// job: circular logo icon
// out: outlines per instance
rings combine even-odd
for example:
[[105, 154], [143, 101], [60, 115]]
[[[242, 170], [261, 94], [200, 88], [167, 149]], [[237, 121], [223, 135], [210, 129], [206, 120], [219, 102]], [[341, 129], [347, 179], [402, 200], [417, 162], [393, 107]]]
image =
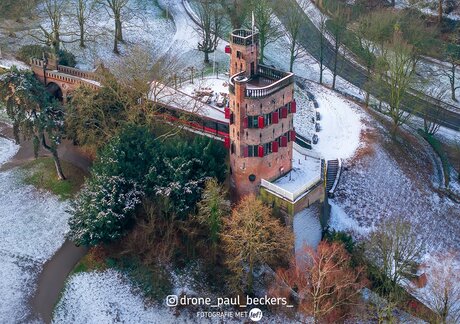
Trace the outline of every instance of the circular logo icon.
[[257, 322], [261, 320], [263, 316], [263, 315], [262, 311], [258, 308], [254, 308], [250, 310], [249, 315], [249, 319], [255, 322]]

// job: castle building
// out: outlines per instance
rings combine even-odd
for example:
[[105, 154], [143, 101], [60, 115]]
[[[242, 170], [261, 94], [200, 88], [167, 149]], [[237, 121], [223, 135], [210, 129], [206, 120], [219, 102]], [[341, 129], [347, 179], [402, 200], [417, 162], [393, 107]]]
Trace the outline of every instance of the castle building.
[[230, 44], [227, 50], [231, 57], [230, 62], [229, 105], [225, 110], [225, 115], [229, 120], [231, 184], [233, 189], [237, 196], [258, 192], [262, 179], [272, 181], [288, 173], [292, 167], [293, 144], [296, 136], [293, 125], [293, 115], [296, 111], [296, 103], [294, 99], [294, 77], [293, 73], [284, 72], [258, 63], [259, 48], [259, 36], [257, 32], [243, 29], [237, 29], [232, 32], [230, 38]]

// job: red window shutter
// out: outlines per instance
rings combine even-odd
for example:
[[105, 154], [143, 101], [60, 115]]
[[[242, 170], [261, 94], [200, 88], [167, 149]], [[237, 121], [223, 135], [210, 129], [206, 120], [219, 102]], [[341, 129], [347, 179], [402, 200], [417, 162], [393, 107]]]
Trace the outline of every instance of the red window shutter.
[[295, 98], [291, 103], [291, 113], [296, 113], [296, 103]]
[[281, 147], [287, 147], [287, 136], [281, 136]]
[[272, 152], [274, 152], [274, 153], [278, 152], [278, 141], [273, 141], [272, 144]]
[[243, 146], [242, 149], [243, 157], [245, 157], [245, 158], [249, 156], [249, 150], [248, 146]]
[[243, 120], [243, 128], [248, 128], [248, 117], [245, 117]]
[[227, 54], [231, 54], [231, 49], [230, 45], [226, 45], [225, 48], [225, 53]]
[[224, 145], [226, 149], [229, 149], [230, 147], [230, 139], [229, 137], [225, 137], [224, 140]]
[[259, 157], [263, 157], [264, 155], [264, 148], [261, 144], [258, 148], [258, 155]]
[[264, 126], [264, 116], [259, 116], [258, 119], [258, 128], [264, 128], [265, 124]]
[[296, 134], [295, 130], [291, 130], [290, 133], [290, 140], [294, 142], [296, 138]]
[[279, 120], [279, 115], [277, 111], [273, 111], [275, 112], [272, 112], [272, 122], [273, 124], [277, 124]]
[[281, 110], [281, 118], [287, 118], [288, 112], [287, 107], [282, 107]]
[[230, 119], [230, 109], [229, 107], [225, 107], [224, 110], [225, 119]]

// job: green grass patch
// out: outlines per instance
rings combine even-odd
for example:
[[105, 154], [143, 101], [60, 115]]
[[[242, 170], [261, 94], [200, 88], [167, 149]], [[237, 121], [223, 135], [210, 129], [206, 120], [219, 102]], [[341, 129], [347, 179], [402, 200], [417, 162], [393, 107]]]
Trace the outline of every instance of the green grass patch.
[[433, 149], [441, 159], [444, 175], [445, 180], [445, 184], [446, 188], [449, 184], [450, 180], [450, 164], [446, 153], [445, 152], [442, 147], [442, 143], [432, 135], [428, 134], [423, 131], [419, 129], [419, 132], [422, 137], [431, 145]]
[[24, 179], [24, 183], [32, 185], [39, 189], [43, 189], [57, 195], [62, 199], [66, 199], [73, 198], [83, 185], [87, 173], [72, 164], [62, 161], [61, 162], [64, 174], [68, 178], [65, 180], [59, 180], [56, 171], [54, 161], [51, 157], [49, 157], [36, 159], [24, 165], [22, 168], [27, 171], [26, 177]]
[[99, 258], [90, 250], [77, 264], [74, 268], [69, 276], [69, 277], [75, 274], [85, 272], [95, 271], [99, 270], [103, 270], [107, 268], [107, 264]]

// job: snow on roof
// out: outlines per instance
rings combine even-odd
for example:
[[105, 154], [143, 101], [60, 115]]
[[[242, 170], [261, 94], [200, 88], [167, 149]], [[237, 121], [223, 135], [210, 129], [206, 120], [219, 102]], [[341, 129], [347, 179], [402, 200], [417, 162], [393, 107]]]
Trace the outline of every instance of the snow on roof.
[[293, 153], [293, 159], [292, 170], [282, 177], [270, 182], [263, 180], [261, 185], [272, 191], [293, 202], [321, 180], [321, 161], [319, 158], [303, 154], [294, 148]]
[[193, 113], [223, 122], [228, 123], [228, 121], [225, 117], [223, 109], [218, 108], [202, 102], [182, 91], [173, 89], [173, 88], [154, 81], [151, 86], [151, 90], [148, 96], [149, 100], [156, 101], [171, 107], [182, 110], [186, 112]]

